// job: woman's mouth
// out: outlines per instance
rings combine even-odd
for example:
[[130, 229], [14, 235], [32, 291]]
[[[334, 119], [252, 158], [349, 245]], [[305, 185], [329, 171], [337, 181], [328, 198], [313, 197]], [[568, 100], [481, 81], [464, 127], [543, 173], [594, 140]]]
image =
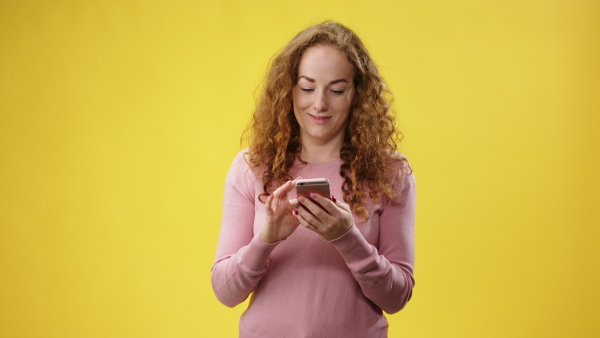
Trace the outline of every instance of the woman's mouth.
[[310, 118], [314, 123], [319, 124], [323, 124], [327, 122], [328, 120], [332, 118], [332, 116], [317, 116], [310, 114], [308, 114]]

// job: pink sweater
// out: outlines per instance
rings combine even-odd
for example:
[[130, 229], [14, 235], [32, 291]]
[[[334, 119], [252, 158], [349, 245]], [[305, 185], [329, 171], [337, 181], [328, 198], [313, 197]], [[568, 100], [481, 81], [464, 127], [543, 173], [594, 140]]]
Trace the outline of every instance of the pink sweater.
[[[252, 171], [244, 160], [242, 151], [234, 160], [226, 180], [222, 223], [215, 264], [212, 269], [212, 286], [219, 301], [230, 307], [236, 306], [253, 293], [249, 306], [240, 319], [240, 337], [387, 337], [388, 323], [382, 312], [394, 313], [402, 309], [411, 298], [413, 285], [415, 208], [415, 183], [413, 174], [405, 175], [401, 184], [396, 184], [400, 197], [394, 200], [383, 199], [379, 202], [365, 204], [370, 216], [369, 222], [360, 224], [355, 217], [355, 225], [346, 233], [337, 239], [327, 242], [313, 232], [301, 226], [287, 239], [270, 245], [260, 239], [260, 230], [265, 218], [265, 206], [257, 199], [262, 190], [261, 176]], [[303, 165], [297, 161], [290, 173], [293, 177], [330, 179], [331, 194], [342, 199], [340, 168], [342, 160], [325, 163], [310, 163]]]

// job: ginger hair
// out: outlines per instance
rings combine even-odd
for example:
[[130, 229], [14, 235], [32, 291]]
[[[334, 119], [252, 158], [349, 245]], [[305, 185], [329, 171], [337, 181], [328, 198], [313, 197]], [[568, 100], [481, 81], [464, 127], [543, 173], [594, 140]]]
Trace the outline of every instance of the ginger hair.
[[264, 87], [258, 99], [252, 119], [242, 136], [242, 141], [248, 141], [249, 149], [246, 159], [252, 168], [262, 171], [263, 191], [259, 197], [261, 201], [278, 185], [293, 178], [288, 174], [301, 150], [299, 125], [295, 118], [292, 106], [292, 90], [298, 79], [298, 65], [305, 50], [314, 45], [326, 45], [345, 52], [354, 69], [355, 96], [351, 106], [340, 154], [342, 162], [340, 173], [343, 179], [342, 191], [344, 200], [358, 217], [361, 222], [367, 221], [369, 216], [364, 206], [366, 200], [378, 201], [384, 195], [389, 198], [395, 198], [394, 187], [401, 182], [402, 175], [410, 171], [407, 161], [397, 153], [397, 146], [403, 135], [396, 129], [394, 112], [391, 108], [392, 95], [365, 47], [357, 35], [342, 24], [329, 21], [302, 30], [272, 59], [264, 81]]

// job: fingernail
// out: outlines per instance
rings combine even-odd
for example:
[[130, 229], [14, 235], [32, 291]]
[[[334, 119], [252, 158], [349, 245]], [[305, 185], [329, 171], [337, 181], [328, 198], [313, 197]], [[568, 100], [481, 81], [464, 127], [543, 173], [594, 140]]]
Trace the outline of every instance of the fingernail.
[[302, 178], [303, 177], [299, 176], [295, 179], [297, 180], [302, 179]]
[[314, 199], [318, 196], [317, 195], [316, 193], [310, 193], [310, 197]]
[[303, 203], [305, 200], [306, 199], [302, 196], [298, 196], [297, 200], [298, 200], [299, 203]]
[[300, 206], [298, 204], [294, 202], [293, 204], [292, 202], [292, 207], [296, 209]]
[[335, 196], [331, 195], [331, 199], [334, 203], [337, 202], [337, 198], [336, 200]]
[[294, 208], [293, 213], [294, 215], [298, 215], [300, 213], [295, 209]]

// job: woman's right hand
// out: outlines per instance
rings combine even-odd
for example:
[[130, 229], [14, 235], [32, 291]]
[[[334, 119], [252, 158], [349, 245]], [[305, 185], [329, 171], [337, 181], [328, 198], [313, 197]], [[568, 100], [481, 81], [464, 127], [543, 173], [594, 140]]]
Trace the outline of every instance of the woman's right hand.
[[265, 204], [266, 212], [266, 220], [260, 234], [261, 238], [267, 243], [274, 243], [285, 239], [293, 233], [300, 224], [296, 217], [292, 214], [294, 209], [291, 204], [288, 198], [288, 193], [294, 189], [299, 178], [287, 182], [274, 191], [267, 199]]

